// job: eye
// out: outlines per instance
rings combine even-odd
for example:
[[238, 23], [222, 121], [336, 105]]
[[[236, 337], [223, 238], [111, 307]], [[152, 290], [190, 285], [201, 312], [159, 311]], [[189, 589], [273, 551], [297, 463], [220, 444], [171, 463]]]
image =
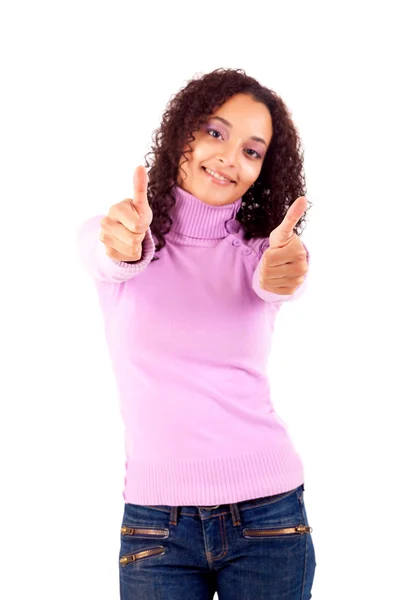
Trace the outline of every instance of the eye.
[[[208, 129], [208, 133], [218, 133], [216, 134], [220, 135], [222, 134], [218, 131], [214, 129]], [[211, 137], [215, 137], [213, 138], [218, 139], [214, 136]]]
[[[220, 136], [222, 137], [222, 134], [217, 130], [210, 128], [208, 128], [207, 131], [208, 134], [211, 134], [211, 136], [212, 137], [217, 140], [219, 135]], [[252, 158], [256, 158], [261, 159], [262, 158], [260, 154], [256, 151], [252, 149], [248, 149], [249, 151], [255, 153], [252, 155], [248, 155], [251, 156]], [[213, 135], [212, 135], [213, 133], [218, 134], [215, 136]]]
[[[255, 157], [257, 158], [261, 158], [261, 155], [259, 153], [252, 149], [249, 149], [250, 152], [254, 152], [255, 153]], [[254, 155], [253, 156], [254, 158]]]

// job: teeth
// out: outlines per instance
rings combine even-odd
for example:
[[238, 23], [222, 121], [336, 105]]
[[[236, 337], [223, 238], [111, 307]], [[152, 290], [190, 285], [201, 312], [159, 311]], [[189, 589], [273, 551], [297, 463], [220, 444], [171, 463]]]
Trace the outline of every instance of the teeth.
[[221, 176], [215, 172], [207, 168], [205, 168], [206, 171], [216, 178], [222, 181], [230, 181], [229, 179], [222, 176]]

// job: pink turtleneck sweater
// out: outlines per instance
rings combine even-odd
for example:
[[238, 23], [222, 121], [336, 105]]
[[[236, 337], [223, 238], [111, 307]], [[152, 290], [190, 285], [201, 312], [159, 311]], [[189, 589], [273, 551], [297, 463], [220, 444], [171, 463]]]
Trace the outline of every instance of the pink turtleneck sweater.
[[303, 465], [284, 424], [275, 411], [270, 394], [267, 366], [276, 316], [283, 302], [292, 301], [304, 292], [308, 279], [290, 296], [278, 295], [262, 290], [259, 283], [260, 259], [269, 244], [269, 238], [244, 240], [242, 226], [235, 218], [242, 200], [226, 206], [211, 206], [175, 186], [176, 205], [171, 212], [173, 227], [166, 237], [167, 245], [157, 254], [161, 259], [151, 263], [155, 248], [150, 227], [143, 242], [142, 260], [133, 264], [118, 262], [107, 256], [104, 245], [99, 239], [101, 215], [90, 218], [80, 227], [77, 239], [79, 252], [84, 268], [95, 284], [104, 319], [105, 334], [120, 396], [120, 408], [125, 428], [126, 473], [123, 494], [124, 502], [147, 505], [203, 506], [237, 502], [291, 490], [304, 482]]

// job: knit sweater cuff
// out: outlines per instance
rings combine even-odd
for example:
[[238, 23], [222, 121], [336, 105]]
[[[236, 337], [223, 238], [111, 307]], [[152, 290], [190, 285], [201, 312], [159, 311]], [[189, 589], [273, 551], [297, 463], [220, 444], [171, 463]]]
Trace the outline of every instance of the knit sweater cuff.
[[114, 259], [110, 259], [121, 268], [123, 273], [130, 274], [137, 274], [143, 271], [151, 261], [153, 259], [155, 252], [155, 244], [151, 232], [150, 227], [146, 232], [145, 236], [142, 242], [142, 255], [140, 260], [133, 262], [121, 261], [117, 261]]
[[95, 244], [93, 261], [89, 261], [89, 268], [95, 280], [107, 282], [118, 283], [127, 281], [138, 275], [145, 270], [153, 258], [155, 251], [155, 245], [150, 230], [148, 230], [142, 243], [142, 256], [140, 260], [133, 263], [130, 263], [116, 260], [106, 254], [105, 247], [103, 243], [97, 240]]

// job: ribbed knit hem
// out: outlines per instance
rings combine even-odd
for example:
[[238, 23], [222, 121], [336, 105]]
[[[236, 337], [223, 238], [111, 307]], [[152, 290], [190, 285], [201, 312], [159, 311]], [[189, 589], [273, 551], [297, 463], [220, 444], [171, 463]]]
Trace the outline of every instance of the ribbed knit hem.
[[208, 506], [231, 503], [282, 493], [293, 489], [304, 483], [304, 475], [302, 461], [291, 444], [284, 447], [270, 449], [245, 455], [195, 460], [183, 460], [179, 461], [157, 460], [130, 461], [126, 463], [125, 486], [123, 496], [126, 503], [145, 505], [190, 506]]

